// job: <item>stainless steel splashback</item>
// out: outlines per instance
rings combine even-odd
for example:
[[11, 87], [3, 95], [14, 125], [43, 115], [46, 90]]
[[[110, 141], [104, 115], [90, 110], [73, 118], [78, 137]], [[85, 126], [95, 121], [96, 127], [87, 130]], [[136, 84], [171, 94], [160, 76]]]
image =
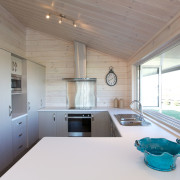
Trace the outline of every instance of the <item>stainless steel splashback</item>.
[[78, 108], [79, 109], [87, 109], [96, 107], [97, 102], [96, 101], [96, 81], [84, 81], [80, 80], [82, 81], [68, 81], [67, 84], [67, 105], [70, 110], [70, 108], [74, 109]]

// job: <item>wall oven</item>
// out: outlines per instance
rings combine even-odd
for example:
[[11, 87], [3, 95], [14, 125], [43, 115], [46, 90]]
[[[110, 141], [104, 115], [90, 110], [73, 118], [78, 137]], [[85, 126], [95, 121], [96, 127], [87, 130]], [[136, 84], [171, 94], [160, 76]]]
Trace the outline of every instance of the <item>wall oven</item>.
[[68, 133], [69, 137], [91, 137], [91, 123], [93, 116], [92, 114], [67, 114], [68, 126]]
[[21, 75], [17, 75], [13, 74], [11, 76], [11, 87], [12, 93], [21, 93], [22, 91], [22, 79]]

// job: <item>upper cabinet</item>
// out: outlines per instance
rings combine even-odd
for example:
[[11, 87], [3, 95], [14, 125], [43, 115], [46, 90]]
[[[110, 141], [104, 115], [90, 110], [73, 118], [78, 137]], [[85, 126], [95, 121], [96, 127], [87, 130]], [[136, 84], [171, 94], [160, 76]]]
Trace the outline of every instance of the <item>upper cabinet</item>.
[[11, 74], [22, 75], [22, 60], [19, 58], [13, 55], [11, 57]]

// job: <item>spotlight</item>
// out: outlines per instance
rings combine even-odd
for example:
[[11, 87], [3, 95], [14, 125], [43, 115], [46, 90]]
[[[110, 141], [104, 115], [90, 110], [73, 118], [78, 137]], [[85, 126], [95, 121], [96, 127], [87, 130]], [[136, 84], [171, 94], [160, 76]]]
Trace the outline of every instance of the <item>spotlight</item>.
[[77, 25], [74, 21], [73, 23], [73, 26], [76, 27], [77, 27]]
[[50, 19], [50, 14], [47, 14], [46, 17], [46, 19]]
[[62, 22], [62, 18], [60, 18], [58, 22], [59, 22], [60, 25]]

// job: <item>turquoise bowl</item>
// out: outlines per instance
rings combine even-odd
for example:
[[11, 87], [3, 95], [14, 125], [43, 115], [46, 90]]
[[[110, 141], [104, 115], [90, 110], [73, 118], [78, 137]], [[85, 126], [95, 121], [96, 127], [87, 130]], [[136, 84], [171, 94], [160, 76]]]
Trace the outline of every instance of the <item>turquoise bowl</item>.
[[170, 141], [164, 138], [151, 138], [148, 137], [138, 140], [135, 141], [135, 145], [139, 151], [143, 152], [145, 157], [144, 156], [144, 161], [146, 165], [153, 169], [160, 171], [171, 171], [175, 169], [176, 167], [176, 160], [179, 155], [180, 157], [180, 139], [177, 139], [176, 141], [177, 143]]

